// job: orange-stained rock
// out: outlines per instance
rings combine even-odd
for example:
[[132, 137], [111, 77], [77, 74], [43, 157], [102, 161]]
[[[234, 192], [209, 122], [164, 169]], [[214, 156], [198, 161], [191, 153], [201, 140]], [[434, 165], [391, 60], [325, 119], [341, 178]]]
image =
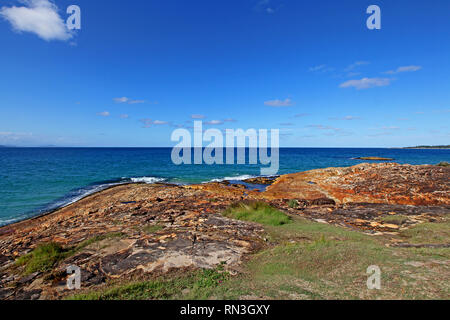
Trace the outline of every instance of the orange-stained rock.
[[[132, 184], [116, 186], [92, 195], [49, 214], [0, 228], [0, 299], [29, 299], [38, 297], [48, 299], [58, 299], [69, 293], [63, 284], [67, 276], [65, 270], [68, 265], [77, 265], [82, 269], [83, 286], [94, 288], [111, 279], [163, 273], [174, 269], [195, 268], [211, 268], [226, 261], [226, 269], [235, 270], [245, 256], [266, 245], [261, 225], [225, 218], [220, 213], [232, 203], [243, 199], [264, 201], [291, 215], [298, 215], [322, 223], [329, 223], [374, 234], [388, 234], [393, 236], [400, 230], [422, 222], [439, 221], [450, 213], [449, 185], [450, 168], [433, 166], [414, 166], [393, 164], [363, 164], [348, 168], [332, 168], [309, 171], [281, 176], [265, 192], [251, 191], [237, 184], [215, 183], [188, 186]], [[84, 240], [100, 238], [61, 261], [49, 272], [23, 276], [14, 264], [14, 259], [27, 253], [41, 243], [54, 241], [68, 249], [76, 248]], [[397, 224], [385, 223], [384, 217], [397, 214], [407, 218]], [[297, 199], [295, 207], [289, 199]], [[105, 236], [114, 234], [119, 236], [109, 238]]]
[[450, 168], [427, 165], [416, 166], [391, 163], [375, 164], [363, 164], [345, 168], [329, 168], [284, 175], [277, 179], [275, 183], [268, 187], [263, 195], [270, 199], [301, 199], [312, 200], [324, 198], [331, 198], [337, 203], [363, 202], [372, 203], [382, 203], [412, 205], [435, 205], [450, 204]]

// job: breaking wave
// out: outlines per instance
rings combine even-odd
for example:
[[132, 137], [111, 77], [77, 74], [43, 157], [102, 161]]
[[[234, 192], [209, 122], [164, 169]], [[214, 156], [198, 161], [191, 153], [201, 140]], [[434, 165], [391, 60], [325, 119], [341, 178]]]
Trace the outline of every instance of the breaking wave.
[[131, 177], [130, 178], [124, 177], [120, 179], [113, 180], [96, 183], [83, 187], [75, 189], [71, 191], [61, 198], [31, 211], [12, 218], [10, 217], [0, 218], [0, 226], [11, 224], [22, 220], [39, 216], [67, 206], [95, 193], [99, 192], [114, 186], [130, 183], [145, 183], [150, 184], [167, 180], [163, 178], [153, 177], [147, 177]]
[[131, 181], [135, 183], [144, 183], [151, 184], [153, 183], [165, 181], [167, 179], [162, 178], [152, 177], [138, 177], [136, 178], [130, 178]]
[[250, 175], [238, 175], [240, 176], [229, 177], [219, 178], [210, 180], [209, 182], [214, 182], [231, 181], [240, 181], [258, 177], [260, 176]]

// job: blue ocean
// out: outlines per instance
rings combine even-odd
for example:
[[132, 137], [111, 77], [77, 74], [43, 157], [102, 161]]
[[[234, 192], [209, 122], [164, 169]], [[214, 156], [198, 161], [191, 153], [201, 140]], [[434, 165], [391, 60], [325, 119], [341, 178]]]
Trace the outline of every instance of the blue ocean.
[[[140, 182], [150, 183], [159, 181], [180, 184], [200, 183], [215, 180], [239, 180], [260, 175], [261, 165], [174, 165], [171, 160], [171, 148], [0, 148], [0, 225], [5, 225], [50, 211], [78, 200], [85, 196], [110, 186], [123, 183]], [[354, 158], [365, 156], [375, 156], [393, 158], [397, 163], [420, 164], [436, 164], [442, 161], [450, 162], [450, 149], [388, 149], [338, 148], [281, 148], [279, 157], [280, 165], [279, 174], [283, 174], [320, 168], [342, 166], [350, 166], [363, 162]]]

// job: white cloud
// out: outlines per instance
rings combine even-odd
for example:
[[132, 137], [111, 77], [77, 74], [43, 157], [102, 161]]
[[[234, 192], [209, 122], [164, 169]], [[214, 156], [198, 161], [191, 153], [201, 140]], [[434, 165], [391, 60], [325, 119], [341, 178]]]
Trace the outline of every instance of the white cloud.
[[141, 119], [140, 122], [142, 122], [144, 126], [144, 128], [148, 128], [152, 126], [153, 122], [153, 120], [149, 119]]
[[114, 98], [113, 100], [117, 103], [124, 103], [128, 102], [129, 99], [126, 97], [123, 97], [119, 98]]
[[414, 72], [418, 71], [422, 69], [422, 67], [420, 66], [410, 65], [412, 66], [406, 66], [400, 67], [395, 70], [391, 70], [383, 73], [387, 74], [394, 74], [406, 72]]
[[144, 119], [141, 119], [140, 122], [142, 122], [144, 126], [144, 128], [149, 128], [156, 125], [167, 125], [170, 123], [166, 121], [156, 120], [154, 120], [147, 118]]
[[322, 74], [331, 72], [335, 70], [335, 68], [331, 67], [326, 66], [328, 65], [323, 64], [321, 65], [314, 66], [309, 68], [309, 72], [317, 73]]
[[361, 118], [356, 116], [352, 116], [348, 115], [350, 116], [338, 117], [333, 117], [329, 119], [334, 120], [347, 120], [345, 121], [357, 120]]
[[33, 140], [33, 135], [32, 133], [20, 132], [0, 132], [0, 145], [14, 145], [19, 144], [28, 143]]
[[120, 118], [125, 119], [129, 118], [129, 115], [127, 114], [122, 114], [121, 116], [120, 114]]
[[222, 121], [226, 122], [237, 122], [237, 120], [232, 118], [227, 118]]
[[310, 67], [309, 70], [311, 72], [319, 71], [325, 68], [327, 66], [325, 65], [317, 65], [319, 66]]
[[384, 130], [398, 130], [401, 129], [397, 126], [382, 126], [381, 129]]
[[14, 6], [10, 7], [2, 7], [0, 10], [0, 16], [10, 23], [14, 31], [19, 32], [30, 32], [35, 34], [47, 41], [56, 40], [67, 41], [73, 37], [72, 33], [67, 28], [63, 20], [58, 13], [58, 8], [54, 3], [49, 0], [22, 0], [25, 6], [19, 7]]
[[108, 111], [105, 111], [97, 113], [97, 115], [101, 116], [106, 117], [110, 116], [110, 113]]
[[17, 139], [17, 137], [30, 136], [32, 136], [32, 133], [14, 132], [0, 132], [0, 136], [3, 137], [12, 137], [13, 139]]
[[204, 115], [200, 114], [195, 114], [191, 115], [191, 118], [194, 119], [204, 119], [205, 117]]
[[152, 124], [157, 125], [164, 125], [169, 123], [166, 121], [156, 120], [152, 122], [154, 123]]
[[258, 11], [266, 12], [268, 14], [273, 14], [277, 10], [270, 5], [270, 0], [262, 0], [258, 2], [255, 7], [255, 10]]
[[393, 80], [386, 78], [363, 78], [359, 80], [350, 80], [345, 82], [340, 85], [341, 88], [344, 88], [353, 87], [359, 90], [364, 89], [366, 89], [376, 87], [388, 86], [391, 82]]
[[223, 124], [223, 121], [219, 120], [213, 120], [205, 122], [206, 125], [219, 125]]
[[145, 103], [145, 100], [137, 100], [131, 99], [127, 97], [121, 97], [119, 98], [114, 98], [113, 100], [117, 103], [137, 104]]
[[140, 104], [145, 103], [145, 100], [130, 100], [129, 99], [128, 104]]
[[315, 125], [308, 125], [307, 128], [312, 128], [320, 130], [327, 131], [326, 135], [330, 136], [339, 134], [340, 135], [349, 135], [352, 133], [341, 128], [338, 128], [327, 125], [317, 124]]
[[321, 130], [340, 130], [342, 129], [332, 127], [327, 125], [315, 124], [317, 125], [308, 125], [307, 127], [311, 128], [315, 128]]
[[287, 98], [284, 100], [279, 100], [279, 99], [267, 101], [263, 103], [267, 106], [276, 107], [284, 107], [291, 106], [293, 105], [293, 101], [291, 99]]
[[358, 61], [348, 66], [344, 71], [348, 72], [353, 70], [358, 67], [363, 65], [367, 65], [371, 63], [370, 62], [364, 61]]
[[370, 137], [376, 137], [385, 136], [394, 135], [394, 132], [398, 132], [401, 128], [397, 126], [393, 126], [392, 125], [388, 126], [382, 126], [374, 128], [368, 128], [371, 130], [379, 131], [368, 135]]

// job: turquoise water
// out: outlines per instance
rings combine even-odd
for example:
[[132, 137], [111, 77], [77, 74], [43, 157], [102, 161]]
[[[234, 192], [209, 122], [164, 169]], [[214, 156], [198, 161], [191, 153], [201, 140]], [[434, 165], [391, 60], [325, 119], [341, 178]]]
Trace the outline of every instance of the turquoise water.
[[[226, 178], [239, 180], [249, 176], [256, 176], [260, 174], [260, 165], [186, 165], [176, 166], [171, 162], [171, 148], [0, 148], [0, 225], [4, 225], [49, 211], [77, 200], [86, 195], [111, 185], [127, 182], [145, 182], [164, 181], [174, 183], [196, 183]], [[352, 158], [364, 156], [377, 156], [393, 158], [399, 163], [420, 164], [435, 164], [441, 161], [450, 161], [450, 150], [379, 149], [310, 148], [280, 149], [280, 174], [334, 166], [351, 166], [362, 162]]]

